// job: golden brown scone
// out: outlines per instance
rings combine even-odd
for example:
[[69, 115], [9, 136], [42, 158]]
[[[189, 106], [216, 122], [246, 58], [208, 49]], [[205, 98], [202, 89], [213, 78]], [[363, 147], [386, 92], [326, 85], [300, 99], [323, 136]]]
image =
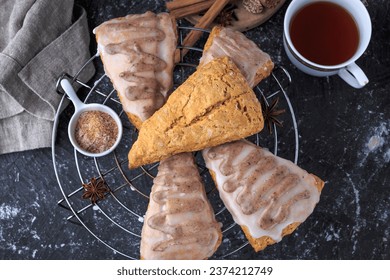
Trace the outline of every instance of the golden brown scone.
[[290, 234], [311, 214], [319, 200], [324, 183], [320, 178], [303, 170], [290, 161], [277, 157], [270, 152], [255, 145], [245, 140], [241, 140], [206, 149], [202, 151], [206, 164], [219, 191], [222, 201], [232, 215], [235, 222], [241, 226], [248, 240], [256, 252], [262, 250], [267, 246], [280, 241], [283, 236]]
[[143, 14], [135, 14], [110, 20], [96, 27], [94, 31], [98, 45], [99, 52], [106, 74], [110, 79], [117, 92], [125, 112], [132, 123], [139, 129], [142, 123], [164, 104], [167, 98], [173, 82], [174, 53], [176, 49], [177, 39], [176, 20], [167, 13], [156, 14], [151, 12], [147, 12]]
[[201, 66], [209, 62], [216, 57], [227, 56], [231, 58], [241, 71], [251, 87], [253, 87], [270, 75], [274, 67], [274, 64], [268, 54], [264, 52], [252, 41], [239, 31], [235, 31], [229, 28], [219, 26], [215, 26], [212, 30], [205, 45], [202, 57], [200, 61], [200, 66]]
[[227, 142], [237, 140], [259, 132], [263, 128], [264, 123], [260, 104], [256, 96], [235, 64], [227, 57], [222, 57], [214, 60], [200, 68], [183, 83], [169, 98], [166, 104], [151, 117], [143, 123], [137, 140], [131, 149], [129, 155], [129, 167], [133, 168], [161, 160], [178, 153], [195, 151]]
[[184, 259], [207, 259], [215, 252], [221, 243], [222, 238], [221, 227], [219, 223], [215, 220], [213, 210], [207, 198], [201, 178], [193, 157], [191, 153], [182, 153], [161, 161], [158, 170], [150, 196], [150, 200], [144, 221], [141, 238], [141, 259], [173, 260]]

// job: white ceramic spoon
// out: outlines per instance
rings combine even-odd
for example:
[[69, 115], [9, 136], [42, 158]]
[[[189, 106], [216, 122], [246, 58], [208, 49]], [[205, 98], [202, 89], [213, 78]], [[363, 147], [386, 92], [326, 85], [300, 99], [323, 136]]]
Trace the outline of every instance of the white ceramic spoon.
[[[60, 83], [63, 89], [73, 103], [75, 107], [75, 112], [70, 121], [68, 127], [68, 132], [69, 138], [72, 144], [76, 150], [83, 154], [87, 156], [94, 157], [99, 157], [104, 156], [112, 152], [116, 148], [120, 141], [122, 136], [123, 130], [122, 123], [117, 113], [106, 105], [94, 103], [88, 104], [83, 103], [78, 97], [71, 84], [67, 79], [62, 79]], [[91, 153], [80, 147], [76, 140], [75, 135], [75, 130], [78, 118], [79, 118], [81, 113], [85, 112], [87, 111], [98, 111], [106, 113], [110, 115], [115, 121], [117, 125], [118, 129], [118, 133], [117, 138], [114, 144], [109, 149], [104, 151], [100, 153]]]

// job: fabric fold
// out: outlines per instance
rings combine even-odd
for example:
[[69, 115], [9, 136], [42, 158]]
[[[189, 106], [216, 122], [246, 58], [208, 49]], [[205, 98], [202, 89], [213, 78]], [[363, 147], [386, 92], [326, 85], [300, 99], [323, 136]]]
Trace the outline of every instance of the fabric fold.
[[[74, 75], [90, 57], [89, 48], [90, 37], [85, 10], [77, 5], [73, 8], [73, 0], [62, 1], [58, 0], [5, 0], [0, 11], [0, 23], [2, 27], [0, 31], [0, 67], [1, 71], [0, 76], [0, 154], [51, 146], [51, 136], [55, 114], [62, 96], [56, 93], [56, 82], [61, 73], [65, 72]], [[78, 78], [85, 82], [93, 76], [95, 70], [91, 63], [84, 70]]]
[[[25, 107], [27, 111], [36, 116], [44, 119], [53, 120], [60, 100], [63, 97], [55, 92], [55, 86], [60, 73], [65, 72], [72, 74], [76, 74], [84, 62], [90, 58], [89, 49], [90, 36], [84, 31], [88, 29], [85, 10], [76, 5], [75, 12], [80, 14], [76, 22], [68, 29], [33, 58], [29, 62], [18, 74], [23, 83], [37, 96], [41, 99], [40, 102], [43, 108], [38, 108], [41, 106], [37, 106], [28, 109]], [[81, 74], [78, 78], [82, 80], [87, 80], [95, 73], [91, 63]]]

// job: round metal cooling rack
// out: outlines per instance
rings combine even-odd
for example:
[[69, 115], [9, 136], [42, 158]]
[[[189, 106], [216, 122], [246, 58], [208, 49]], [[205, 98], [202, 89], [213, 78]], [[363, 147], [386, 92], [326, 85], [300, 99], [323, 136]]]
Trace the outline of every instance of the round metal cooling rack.
[[[53, 129], [52, 148], [52, 158], [56, 177], [63, 197], [57, 204], [70, 212], [67, 221], [84, 227], [89, 233], [109, 248], [129, 259], [139, 259], [139, 247], [144, 214], [147, 208], [150, 190], [157, 172], [157, 164], [145, 166], [134, 170], [129, 170], [127, 166], [127, 154], [137, 136], [137, 131], [128, 120], [121, 107], [119, 99], [107, 76], [103, 75], [86, 84], [78, 78], [88, 65], [94, 62], [97, 67], [103, 69], [98, 53], [86, 62], [76, 75], [72, 76], [65, 73], [59, 80], [65, 76], [76, 86], [87, 92], [85, 103], [98, 102], [108, 105], [119, 113], [124, 126], [124, 131], [122, 141], [115, 151], [103, 158], [90, 158], [78, 153], [71, 145], [66, 132], [70, 116], [62, 113], [61, 108], [57, 112]], [[279, 107], [287, 109], [285, 114], [281, 116], [283, 123], [283, 128], [279, 129], [274, 125], [271, 133], [265, 129], [260, 133], [249, 138], [253, 142], [269, 149], [274, 153], [297, 163], [299, 147], [297, 125], [293, 109], [286, 91], [291, 81], [289, 73], [283, 67], [276, 67], [270, 77], [263, 81], [254, 90], [258, 97], [264, 99], [267, 105], [272, 102], [275, 98], [279, 98]], [[223, 242], [211, 259], [240, 258], [245, 250], [252, 250], [242, 232], [222, 203], [215, 188], [214, 184], [205, 166], [201, 155], [197, 152], [196, 159], [200, 172], [205, 184], [206, 192], [215, 212], [216, 218], [222, 224]], [[185, 34], [195, 28], [189, 27], [179, 27], [179, 49], [189, 49], [188, 53], [176, 66], [174, 72], [174, 83], [176, 87], [182, 83], [195, 70], [202, 53], [202, 46], [188, 47], [182, 45]], [[81, 198], [83, 191], [82, 184], [86, 183], [94, 177], [103, 179], [110, 190], [104, 199], [94, 204], [87, 200]], [[204, 33], [203, 43], [209, 31], [200, 29], [196, 29]], [[64, 107], [66, 98], [64, 94], [59, 108]], [[62, 94], [62, 90], [57, 83], [57, 91]]]

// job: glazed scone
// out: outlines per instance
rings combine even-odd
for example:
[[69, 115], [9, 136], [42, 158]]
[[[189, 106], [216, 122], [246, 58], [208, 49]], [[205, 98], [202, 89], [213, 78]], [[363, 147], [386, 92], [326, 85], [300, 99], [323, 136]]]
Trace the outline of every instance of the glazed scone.
[[103, 23], [94, 29], [98, 45], [98, 49], [106, 74], [110, 79], [117, 92], [125, 112], [133, 124], [139, 129], [142, 123], [164, 104], [171, 89], [173, 81], [174, 55], [177, 43], [177, 32], [175, 19], [166, 13], [155, 14], [150, 11], [143, 14], [135, 14], [120, 18], [116, 18]]
[[142, 124], [137, 141], [133, 145], [129, 154], [129, 167], [132, 168], [159, 161], [177, 153], [196, 151], [209, 147], [236, 140], [249, 136], [258, 132], [263, 128], [264, 123], [260, 104], [256, 96], [235, 64], [228, 57], [217, 58], [201, 67], [173, 92], [166, 104], [151, 117]]
[[248, 240], [256, 252], [262, 250], [267, 246], [281, 240], [283, 236], [290, 234], [311, 214], [319, 201], [320, 195], [324, 182], [316, 176], [305, 171], [290, 161], [277, 157], [267, 150], [259, 147], [245, 140], [228, 143], [216, 147], [208, 148], [202, 151], [204, 159], [217, 187], [221, 198], [225, 206], [232, 215], [235, 222], [241, 226]]
[[225, 56], [229, 56], [241, 71], [248, 83], [252, 88], [258, 84], [262, 80], [269, 76], [274, 68], [274, 64], [269, 55], [261, 50], [254, 42], [249, 39], [242, 33], [225, 27], [215, 26], [212, 30], [204, 47], [202, 58], [200, 60], [200, 66], [206, 64], [215, 58]]
[[144, 221], [141, 238], [141, 259], [173, 260], [180, 259], [206, 259], [213, 255], [219, 246], [222, 239], [221, 226], [215, 219], [213, 210], [207, 198], [202, 181], [193, 157], [191, 153], [183, 153], [171, 157], [161, 162], [158, 168], [158, 174], [154, 180], [154, 184], [151, 191], [150, 200]]

